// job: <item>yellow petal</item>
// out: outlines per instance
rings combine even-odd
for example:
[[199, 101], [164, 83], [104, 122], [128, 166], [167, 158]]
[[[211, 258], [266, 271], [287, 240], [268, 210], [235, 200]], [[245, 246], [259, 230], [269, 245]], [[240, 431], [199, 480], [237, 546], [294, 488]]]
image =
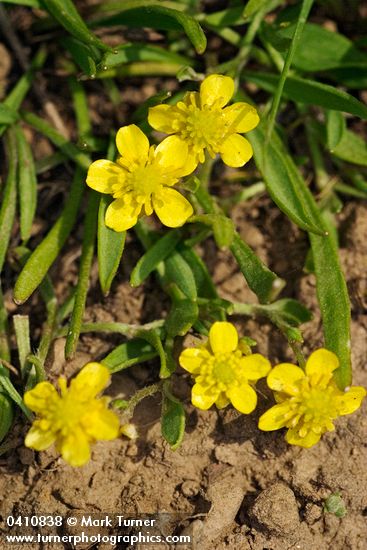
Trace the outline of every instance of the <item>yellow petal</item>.
[[189, 201], [177, 191], [168, 187], [163, 187], [159, 192], [153, 194], [152, 199], [154, 209], [161, 222], [168, 227], [177, 227], [182, 226], [193, 213], [193, 208]]
[[227, 393], [221, 392], [215, 402], [215, 404], [218, 409], [222, 409], [226, 407], [230, 402], [226, 394]]
[[257, 397], [256, 393], [252, 387], [246, 383], [241, 386], [232, 388], [226, 391], [226, 395], [230, 400], [234, 408], [235, 408], [240, 412], [244, 414], [248, 414], [252, 412], [256, 407], [257, 401]]
[[305, 437], [300, 437], [298, 432], [299, 428], [296, 427], [288, 430], [285, 437], [286, 441], [290, 444], [300, 446], [305, 448], [309, 448], [318, 443], [322, 434], [317, 434], [310, 429]]
[[366, 391], [365, 388], [357, 386], [353, 386], [341, 396], [337, 398], [338, 404], [337, 409], [339, 415], [343, 415], [350, 414], [357, 410], [361, 405], [363, 399], [366, 395]]
[[86, 433], [93, 438], [97, 440], [112, 440], [118, 438], [120, 427], [119, 419], [115, 413], [107, 409], [104, 404], [99, 402], [95, 410], [90, 413], [87, 418]]
[[156, 130], [161, 132], [170, 134], [175, 132], [172, 125], [175, 115], [176, 108], [173, 106], [162, 104], [149, 108], [148, 119], [149, 124]]
[[124, 231], [129, 229], [134, 226], [137, 222], [138, 216], [141, 210], [141, 205], [138, 207], [127, 204], [124, 199], [116, 199], [108, 206], [105, 217], [105, 222], [106, 226], [118, 232]]
[[311, 385], [313, 386], [320, 385], [321, 382], [325, 387], [330, 380], [331, 380], [333, 371], [339, 367], [339, 361], [337, 356], [332, 352], [326, 349], [322, 348], [312, 353], [307, 361], [305, 369], [306, 373], [310, 378]]
[[52, 403], [60, 399], [59, 395], [53, 385], [46, 381], [37, 384], [32, 390], [28, 391], [24, 394], [24, 401], [27, 407], [33, 411], [41, 415], [48, 411]]
[[170, 136], [162, 141], [155, 149], [155, 158], [158, 165], [164, 168], [166, 176], [172, 174], [172, 177], [178, 179], [192, 173], [197, 166], [198, 162], [193, 154], [189, 154], [188, 145], [184, 140], [175, 135], [176, 136]]
[[26, 435], [25, 440], [25, 446], [39, 451], [43, 451], [49, 447], [55, 442], [56, 438], [56, 434], [51, 430], [45, 430], [41, 429], [41, 422], [36, 420]]
[[195, 374], [199, 374], [203, 363], [210, 355], [205, 349], [199, 348], [188, 348], [181, 353], [179, 357], [179, 362], [180, 366], [190, 373]]
[[211, 106], [215, 104], [216, 107], [222, 108], [229, 102], [233, 95], [234, 91], [234, 82], [231, 77], [213, 74], [205, 78], [200, 87], [200, 97], [202, 106]]
[[90, 442], [86, 434], [80, 429], [75, 429], [74, 431], [69, 433], [61, 440], [57, 441], [57, 448], [65, 461], [75, 468], [83, 465], [89, 461], [90, 457]]
[[109, 384], [111, 376], [107, 368], [101, 364], [96, 362], [92, 362], [85, 365], [74, 379], [70, 382], [70, 391], [83, 398], [85, 402], [95, 397], [103, 391]]
[[196, 407], [202, 410], [206, 410], [210, 408], [218, 398], [219, 392], [214, 392], [208, 391], [208, 389], [196, 383], [192, 389], [192, 404]]
[[258, 124], [260, 120], [256, 109], [252, 106], [246, 103], [241, 102], [237, 102], [230, 106], [226, 107], [223, 111], [223, 113], [225, 120], [230, 132], [237, 133], [243, 133], [248, 132], [255, 128]]
[[271, 365], [268, 359], [267, 359], [260, 354], [252, 354], [241, 359], [241, 363], [242, 371], [247, 379], [255, 381], [267, 375], [271, 369]]
[[280, 429], [286, 426], [287, 420], [287, 416], [290, 411], [290, 408], [288, 402], [275, 405], [269, 409], [260, 417], [258, 426], [260, 430], [267, 431], [271, 431]]
[[234, 133], [225, 139], [222, 144], [219, 152], [221, 156], [224, 163], [231, 167], [240, 167], [250, 160], [253, 155], [253, 150], [251, 145], [247, 139], [242, 136], [238, 134]]
[[267, 383], [269, 387], [273, 390], [278, 392], [282, 392], [286, 393], [290, 395], [294, 395], [298, 393], [299, 389], [298, 388], [297, 381], [298, 381], [306, 376], [302, 369], [292, 364], [288, 363], [283, 363], [274, 367], [269, 374], [267, 378]]
[[238, 342], [238, 334], [236, 329], [232, 323], [226, 322], [215, 322], [211, 327], [209, 333], [209, 340], [211, 349], [215, 353], [229, 353], [233, 351], [237, 348]]
[[124, 163], [128, 166], [136, 164], [145, 164], [148, 159], [149, 149], [149, 141], [146, 136], [136, 125], [132, 124], [133, 125], [126, 126], [119, 129], [116, 136], [116, 145]]
[[125, 171], [117, 164], [108, 160], [100, 159], [91, 164], [88, 170], [86, 181], [87, 185], [98, 192], [112, 194], [116, 191], [116, 187], [121, 186], [125, 179]]

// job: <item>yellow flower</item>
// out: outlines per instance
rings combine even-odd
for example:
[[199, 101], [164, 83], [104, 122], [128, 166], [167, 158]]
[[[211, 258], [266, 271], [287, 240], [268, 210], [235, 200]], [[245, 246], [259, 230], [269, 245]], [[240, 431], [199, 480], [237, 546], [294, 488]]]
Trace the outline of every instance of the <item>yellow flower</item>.
[[191, 173], [196, 168], [188, 152], [188, 146], [172, 135], [157, 146], [150, 146], [148, 139], [142, 131], [135, 125], [129, 125], [119, 129], [116, 136], [116, 143], [120, 156], [116, 162], [102, 159], [93, 162], [89, 168], [86, 182], [91, 188], [102, 193], [111, 194], [115, 200], [107, 208], [105, 220], [106, 225], [116, 231], [124, 231], [134, 226], [141, 214], [151, 215], [154, 210], [163, 224], [169, 227], [178, 227], [184, 224], [193, 212], [192, 206], [179, 192], [172, 188], [182, 177]]
[[71, 382], [68, 388], [66, 378], [59, 378], [60, 395], [51, 383], [45, 381], [38, 384], [31, 390], [25, 393], [24, 400], [27, 406], [38, 415], [25, 439], [25, 445], [39, 451], [45, 450], [54, 443], [66, 462], [73, 466], [80, 466], [86, 463], [90, 458], [90, 445], [97, 440], [111, 440], [117, 438], [119, 434], [119, 419], [113, 412], [107, 409], [108, 397], [96, 398], [109, 383], [110, 377], [108, 369], [99, 363], [88, 363]]
[[239, 134], [251, 131], [259, 124], [259, 117], [255, 108], [245, 102], [237, 102], [230, 106], [225, 107], [232, 97], [234, 92], [234, 82], [231, 77], [213, 74], [205, 78], [200, 87], [200, 92], [188, 92], [182, 101], [173, 106], [164, 104], [149, 108], [148, 122], [154, 129], [169, 134], [176, 134], [182, 144], [189, 145], [189, 152], [195, 159], [196, 164], [205, 160], [205, 149], [213, 159], [218, 152], [226, 164], [232, 167], [241, 167], [254, 155], [251, 145], [244, 137]]
[[292, 364], [285, 363], [275, 366], [267, 377], [268, 386], [275, 391], [275, 398], [278, 403], [263, 414], [259, 420], [259, 428], [265, 432], [287, 427], [286, 441], [291, 444], [308, 448], [316, 444], [325, 432], [334, 430], [333, 420], [340, 416], [352, 413], [359, 408], [366, 393], [365, 388], [354, 386], [344, 391], [339, 390], [333, 379], [333, 371], [339, 367], [339, 361], [336, 355], [325, 349], [319, 349], [312, 353], [306, 364], [305, 372], [300, 368]]
[[260, 354], [255, 354], [247, 356], [243, 355], [235, 327], [229, 322], [215, 322], [210, 329], [208, 343], [200, 347], [187, 349], [182, 352], [179, 358], [180, 365], [186, 370], [192, 374], [195, 379], [195, 384], [192, 389], [192, 404], [202, 410], [207, 410], [215, 403], [218, 408], [224, 408], [231, 402], [234, 407], [242, 413], [247, 414], [255, 409], [257, 402], [257, 397], [256, 393], [250, 384], [267, 375], [271, 367], [269, 361]]

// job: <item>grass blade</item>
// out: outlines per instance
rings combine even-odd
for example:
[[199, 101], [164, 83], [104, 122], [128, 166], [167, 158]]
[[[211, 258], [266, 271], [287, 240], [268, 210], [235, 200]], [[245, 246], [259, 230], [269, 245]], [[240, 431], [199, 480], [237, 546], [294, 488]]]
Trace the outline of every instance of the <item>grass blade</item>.
[[15, 217], [17, 189], [16, 182], [17, 160], [17, 155], [16, 140], [14, 130], [10, 128], [7, 133], [6, 136], [5, 146], [8, 160], [8, 172], [4, 188], [0, 213], [0, 272], [2, 269], [6, 254]]

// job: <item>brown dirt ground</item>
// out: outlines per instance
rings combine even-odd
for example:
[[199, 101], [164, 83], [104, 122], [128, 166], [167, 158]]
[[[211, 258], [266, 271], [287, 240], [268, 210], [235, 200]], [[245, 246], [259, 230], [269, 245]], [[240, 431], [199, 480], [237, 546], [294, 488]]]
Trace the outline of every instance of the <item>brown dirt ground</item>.
[[[174, 391], [184, 401], [187, 412], [187, 430], [181, 447], [174, 453], [162, 439], [159, 426], [160, 406], [158, 398], [149, 398], [140, 404], [134, 418], [141, 437], [136, 441], [120, 440], [95, 446], [91, 462], [83, 468], [73, 470], [52, 452], [36, 453], [23, 447], [22, 440], [26, 428], [20, 421], [15, 425], [12, 435], [17, 447], [0, 460], [0, 515], [15, 514], [119, 513], [124, 514], [171, 512], [169, 531], [193, 533], [196, 549], [218, 550], [223, 549], [279, 550], [316, 548], [362, 550], [366, 540], [367, 491], [366, 452], [367, 421], [362, 410], [351, 416], [338, 419], [336, 432], [327, 434], [317, 446], [309, 450], [287, 446], [281, 433], [261, 433], [256, 426], [258, 417], [272, 401], [263, 383], [259, 388], [259, 407], [254, 414], [244, 417], [231, 408], [201, 412], [190, 406], [190, 379], [181, 369], [175, 374]], [[303, 272], [302, 267], [307, 247], [305, 237], [264, 197], [233, 208], [233, 218], [246, 239], [271, 267], [287, 280], [286, 295], [298, 298], [314, 312], [314, 319], [304, 327], [306, 349], [314, 349], [323, 343], [313, 277]], [[366, 266], [367, 240], [367, 204], [350, 202], [339, 221], [343, 236], [341, 255], [352, 296], [353, 319], [352, 336], [354, 383], [367, 386], [366, 358], [367, 354]], [[152, 279], [143, 288], [131, 289], [127, 278], [140, 252], [134, 241], [130, 241], [110, 296], [102, 300], [97, 287], [96, 269], [93, 273], [93, 287], [86, 316], [90, 320], [110, 320], [130, 322], [146, 322], [162, 315], [162, 295]], [[214, 243], [209, 242], [204, 252], [223, 297], [246, 301], [254, 299], [228, 252], [216, 250]], [[101, 359], [119, 339], [86, 334], [82, 339], [76, 359], [66, 365], [63, 359], [63, 340], [56, 340], [49, 363], [50, 375], [54, 379], [61, 373], [72, 374], [91, 358]], [[292, 358], [285, 341], [270, 324], [256, 320], [236, 318], [236, 323], [241, 332], [257, 340], [259, 351], [269, 356], [273, 362]], [[113, 396], [125, 397], [157, 377], [158, 365], [153, 361], [114, 376]], [[323, 500], [336, 490], [341, 493], [348, 511], [343, 520], [323, 511]], [[66, 256], [56, 267], [60, 280], [74, 269], [75, 255], [69, 262]], [[54, 544], [39, 546], [46, 549], [59, 547]]]

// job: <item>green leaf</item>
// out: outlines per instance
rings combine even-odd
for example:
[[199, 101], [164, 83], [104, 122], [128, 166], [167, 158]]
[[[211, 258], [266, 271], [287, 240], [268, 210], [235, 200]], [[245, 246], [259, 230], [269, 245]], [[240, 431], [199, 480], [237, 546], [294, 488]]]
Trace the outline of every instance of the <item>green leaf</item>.
[[205, 14], [203, 19], [203, 23], [211, 26], [220, 28], [236, 26], [244, 24], [243, 6], [237, 6], [239, 7], [230, 8], [209, 14]]
[[88, 206], [85, 218], [82, 248], [82, 252], [79, 269], [77, 286], [76, 290], [74, 307], [73, 308], [65, 346], [65, 358], [69, 359], [74, 356], [79, 338], [84, 312], [87, 294], [89, 286], [90, 273], [94, 252], [94, 248], [97, 229], [98, 210], [99, 204], [99, 194], [91, 190], [89, 197]]
[[218, 296], [216, 288], [205, 264], [193, 249], [185, 246], [179, 246], [178, 250], [190, 268], [194, 277], [198, 296], [204, 298], [217, 298]]
[[306, 307], [296, 300], [289, 298], [284, 298], [264, 307], [271, 313], [275, 312], [281, 316], [283, 320], [293, 326], [298, 326], [311, 320], [312, 318], [312, 314]]
[[243, 17], [246, 19], [250, 18], [266, 5], [269, 1], [270, 0], [249, 0], [246, 5], [245, 9], [243, 11]]
[[346, 125], [345, 120], [343, 116], [340, 112], [332, 110], [328, 110], [326, 113], [326, 123], [327, 143], [331, 153], [335, 147], [339, 144], [343, 137], [344, 133], [346, 129]]
[[131, 286], [136, 287], [140, 285], [161, 262], [169, 256], [174, 249], [180, 238], [180, 233], [174, 230], [169, 232], [162, 237], [152, 246], [149, 249], [138, 261], [131, 274], [130, 281]]
[[16, 282], [14, 292], [14, 300], [19, 304], [24, 303], [40, 284], [46, 275], [49, 269], [59, 254], [67, 239], [75, 223], [81, 199], [85, 186], [85, 174], [78, 168], [75, 173], [70, 192], [61, 215], [43, 240], [34, 251], [26, 263]]
[[18, 351], [20, 367], [23, 379], [25, 378], [27, 367], [27, 358], [31, 351], [30, 333], [29, 324], [29, 319], [28, 315], [14, 315], [13, 318], [14, 328], [15, 332]]
[[197, 319], [199, 314], [198, 304], [188, 299], [184, 299], [182, 300], [175, 300], [167, 317], [165, 324], [167, 335], [172, 338], [178, 335], [183, 336], [188, 332]]
[[160, 359], [160, 378], [167, 378], [171, 373], [167, 366], [167, 359], [165, 351], [163, 346], [161, 338], [160, 333], [157, 329], [152, 329], [150, 330], [140, 330], [136, 333], [138, 337], [142, 338], [148, 342], [156, 351]]
[[21, 128], [18, 125], [15, 129], [18, 149], [18, 173], [20, 212], [20, 231], [22, 240], [26, 241], [30, 238], [32, 225], [36, 210], [37, 200], [37, 179], [34, 161], [32, 151]]
[[199, 54], [205, 53], [206, 45], [206, 37], [198, 22], [190, 16], [177, 10], [166, 7], [161, 5], [153, 4], [143, 1], [136, 0], [134, 1], [126, 2], [124, 9], [121, 9], [119, 13], [93, 22], [93, 26], [107, 26], [126, 25], [130, 27], [147, 27], [162, 30], [184, 30], [187, 36]]
[[9, 337], [8, 316], [6, 308], [4, 302], [3, 294], [1, 286], [1, 280], [0, 283], [0, 358], [4, 359], [9, 362], [11, 358], [10, 352]]
[[15, 216], [16, 206], [17, 187], [16, 182], [17, 163], [18, 161], [17, 156], [16, 141], [14, 132], [12, 128], [7, 131], [5, 144], [8, 160], [8, 171], [2, 196], [2, 201], [0, 211], [0, 271], [1, 273], [4, 262], [9, 243]]
[[103, 359], [100, 362], [109, 369], [111, 373], [114, 373], [139, 363], [147, 361], [154, 358], [158, 355], [156, 350], [146, 341], [142, 339], [136, 338], [122, 344], [117, 347]]
[[63, 37], [60, 41], [62, 46], [67, 50], [68, 50], [76, 64], [78, 65], [83, 72], [92, 78], [95, 78], [97, 70], [96, 65], [94, 58], [96, 57], [92, 49], [86, 44], [82, 42], [71, 36], [66, 36], [68, 37]]
[[39, 0], [1, 0], [5, 3], [17, 5], [21, 5], [30, 7], [40, 9], [42, 8], [41, 1]]
[[[102, 51], [111, 51], [111, 48], [105, 44], [89, 30], [85, 23], [79, 14], [72, 0], [41, 0], [43, 7], [73, 36], [88, 45], [93, 46]], [[98, 61], [98, 57], [94, 60]]]
[[365, 140], [361, 137], [350, 130], [346, 130], [343, 135], [336, 147], [335, 145], [332, 151], [331, 151], [333, 155], [345, 161], [353, 163], [359, 165], [363, 166], [367, 166], [367, 144]]
[[21, 397], [11, 382], [9, 378], [8, 372], [1, 363], [0, 359], [0, 389], [2, 389], [2, 392], [6, 394], [17, 404], [28, 419], [28, 420], [32, 420], [32, 415], [31, 413], [24, 403]]
[[0, 443], [4, 439], [8, 432], [12, 424], [14, 417], [13, 407], [12, 402], [8, 396], [4, 395], [4, 393], [0, 393]]
[[177, 449], [181, 443], [185, 432], [185, 413], [183, 405], [175, 398], [173, 396], [164, 394], [163, 397], [161, 419], [161, 427], [162, 435], [169, 444], [172, 450]]
[[195, 279], [191, 269], [188, 263], [184, 259], [179, 252], [175, 250], [164, 262], [164, 272], [162, 278], [163, 286], [169, 286], [174, 282], [184, 295], [185, 295], [190, 299], [194, 301], [197, 299], [197, 295]]
[[15, 123], [19, 117], [16, 111], [13, 110], [5, 104], [4, 103], [0, 103], [0, 124], [4, 124], [7, 125]]
[[111, 202], [111, 198], [103, 195], [100, 200], [98, 219], [97, 244], [98, 248], [98, 257], [99, 279], [102, 291], [105, 295], [109, 293], [110, 288], [120, 263], [124, 248], [126, 236], [126, 231], [121, 232], [117, 232], [107, 227], [105, 223], [105, 216], [107, 208]]
[[281, 279], [261, 262], [261, 261], [247, 244], [243, 242], [240, 236], [236, 233], [230, 249], [238, 264], [250, 288], [258, 297], [260, 302], [267, 303], [275, 299], [284, 286], [285, 282]]
[[190, 59], [169, 51], [161, 47], [149, 44], [129, 43], [120, 46], [112, 53], [106, 53], [97, 67], [99, 71], [108, 69], [119, 65], [138, 61], [167, 62], [185, 65], [192, 65], [192, 61]]
[[[308, 79], [293, 76], [289, 76], [284, 84], [283, 96], [296, 102], [321, 106], [326, 108], [350, 113], [363, 119], [367, 119], [367, 107], [351, 95], [332, 86]], [[279, 76], [274, 74], [248, 71], [244, 75], [246, 80], [254, 83], [263, 89], [271, 93], [275, 93], [279, 80]]]
[[274, 133], [264, 152], [265, 134], [261, 126], [249, 134], [248, 137], [254, 149], [254, 158], [257, 166], [264, 178], [269, 194], [281, 210], [295, 223], [302, 229], [313, 232], [317, 234], [323, 234], [323, 229], [320, 224], [320, 219], [317, 206], [311, 193], [305, 184], [301, 176], [281, 141]]

